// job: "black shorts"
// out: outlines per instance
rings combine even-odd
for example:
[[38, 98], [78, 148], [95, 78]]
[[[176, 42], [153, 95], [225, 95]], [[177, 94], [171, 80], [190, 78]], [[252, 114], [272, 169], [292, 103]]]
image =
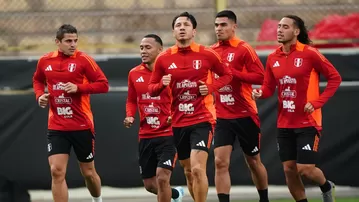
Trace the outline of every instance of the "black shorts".
[[95, 134], [91, 130], [71, 131], [61, 131], [49, 130], [47, 135], [48, 145], [48, 154], [49, 156], [57, 154], [70, 154], [71, 150], [72, 146], [79, 162], [90, 162], [94, 160], [95, 152]]
[[172, 171], [175, 165], [176, 160], [177, 156], [173, 136], [165, 136], [163, 137], [151, 138], [145, 139], [147, 138], [140, 139], [139, 146], [139, 160], [140, 172], [143, 179], [150, 178], [156, 176], [156, 171], [158, 167], [164, 168]]
[[315, 127], [304, 127], [306, 128], [287, 129], [283, 128], [279, 128], [277, 139], [277, 144], [280, 158], [282, 162], [291, 160], [295, 160], [301, 164], [316, 164], [318, 160], [318, 156], [319, 142], [321, 134]]
[[211, 123], [207, 122], [204, 122], [196, 124], [190, 126], [180, 127], [173, 127], [173, 132], [175, 140], [176, 148], [177, 146], [178, 158], [180, 160], [184, 160], [189, 158], [190, 156], [191, 150], [200, 150], [208, 152], [211, 145], [213, 134], [213, 127]]
[[251, 156], [257, 155], [260, 151], [260, 143], [261, 135], [260, 128], [256, 122], [250, 117], [243, 117], [245, 118], [229, 119], [217, 119], [217, 123], [215, 128], [214, 137], [214, 148], [230, 145], [234, 145], [237, 136], [241, 147], [243, 151], [246, 155]]

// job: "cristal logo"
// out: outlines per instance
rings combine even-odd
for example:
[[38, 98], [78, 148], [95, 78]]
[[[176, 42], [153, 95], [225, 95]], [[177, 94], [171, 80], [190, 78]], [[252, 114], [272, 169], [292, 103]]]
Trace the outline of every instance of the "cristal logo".
[[288, 88], [287, 88], [283, 91], [281, 93], [281, 97], [283, 98], [285, 97], [296, 98], [296, 94], [297, 94], [295, 90], [291, 90], [289, 86]]
[[177, 96], [180, 98], [178, 99], [182, 101], [186, 101], [195, 100], [197, 97], [198, 96], [194, 94], [190, 94], [189, 91], [187, 91], [181, 95]]
[[72, 98], [70, 97], [64, 97], [64, 93], [58, 97], [55, 97], [55, 103], [58, 104], [71, 104], [72, 102]]
[[148, 106], [145, 106], [144, 109], [145, 113], [148, 114], [158, 114], [160, 113], [160, 109], [159, 107], [155, 107], [153, 104], [153, 103]]

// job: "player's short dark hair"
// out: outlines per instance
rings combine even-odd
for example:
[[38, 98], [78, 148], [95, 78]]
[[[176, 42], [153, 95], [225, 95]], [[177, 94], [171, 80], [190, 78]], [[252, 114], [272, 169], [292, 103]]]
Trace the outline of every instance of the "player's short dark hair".
[[174, 17], [172, 24], [172, 29], [174, 29], [175, 21], [180, 17], [187, 17], [191, 22], [193, 26], [193, 29], [196, 29], [197, 25], [197, 22], [194, 16], [191, 14], [187, 12], [184, 12]]
[[229, 10], [222, 10], [224, 11], [219, 11], [221, 12], [217, 13], [216, 18], [225, 17], [226, 17], [231, 20], [235, 22], [233, 23], [237, 23], [237, 17], [235, 13], [233, 11]]
[[56, 35], [56, 39], [59, 39], [57, 40], [62, 41], [62, 38], [63, 40], [65, 34], [77, 34], [77, 30], [76, 27], [73, 26], [69, 24], [64, 24], [57, 30]]
[[148, 34], [143, 37], [145, 38], [152, 38], [162, 46], [163, 46], [163, 44], [162, 40], [158, 35], [154, 34]]
[[307, 45], [312, 44], [312, 42], [309, 37], [307, 28], [304, 21], [299, 17], [295, 15], [286, 15], [285, 18], [289, 18], [293, 20], [294, 21], [294, 25], [300, 29], [300, 33], [297, 37], [297, 39], [300, 43], [307, 44]]

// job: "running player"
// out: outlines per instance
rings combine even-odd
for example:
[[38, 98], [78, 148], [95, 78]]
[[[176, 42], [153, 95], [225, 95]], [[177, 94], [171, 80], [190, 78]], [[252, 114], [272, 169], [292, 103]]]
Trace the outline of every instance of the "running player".
[[[254, 89], [252, 95], [254, 99], [271, 97], [278, 86], [278, 118], [277, 122], [278, 132], [277, 141], [280, 158], [282, 162], [288, 187], [294, 199], [299, 202], [307, 202], [305, 191], [300, 175], [301, 175], [311, 180], [320, 186], [324, 202], [331, 202], [335, 201], [334, 195], [335, 189], [334, 183], [327, 180], [321, 170], [317, 168], [319, 141], [321, 137], [322, 123], [321, 107], [334, 95], [341, 82], [341, 77], [333, 65], [316, 49], [310, 46], [311, 42], [308, 36], [304, 21], [300, 17], [293, 15], [289, 15], [282, 18], [278, 25], [277, 32], [278, 42], [282, 44], [279, 48], [269, 55], [267, 59], [265, 79], [263, 86], [259, 89]], [[329, 81], [324, 91], [320, 95], [319, 82], [319, 75], [320, 73]]]

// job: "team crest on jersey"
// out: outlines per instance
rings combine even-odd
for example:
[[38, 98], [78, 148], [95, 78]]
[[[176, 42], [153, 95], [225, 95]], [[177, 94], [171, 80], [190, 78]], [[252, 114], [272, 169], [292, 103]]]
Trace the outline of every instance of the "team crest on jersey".
[[74, 72], [76, 68], [76, 64], [74, 63], [69, 63], [68, 66], [68, 71], [70, 72]]
[[234, 59], [235, 53], [228, 53], [227, 60], [229, 62], [233, 61]]
[[201, 68], [202, 62], [201, 60], [193, 60], [193, 68], [197, 70]]
[[302, 58], [295, 58], [294, 61], [294, 65], [295, 67], [299, 67], [302, 66], [303, 60]]

